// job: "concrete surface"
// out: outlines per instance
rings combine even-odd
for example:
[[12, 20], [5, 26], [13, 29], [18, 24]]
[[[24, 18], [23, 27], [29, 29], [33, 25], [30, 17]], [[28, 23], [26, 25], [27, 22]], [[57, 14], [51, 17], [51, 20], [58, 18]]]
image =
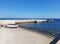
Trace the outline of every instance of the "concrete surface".
[[52, 40], [52, 39], [42, 35], [38, 34], [38, 33], [26, 30], [23, 28], [0, 28], [0, 44], [49, 44]]

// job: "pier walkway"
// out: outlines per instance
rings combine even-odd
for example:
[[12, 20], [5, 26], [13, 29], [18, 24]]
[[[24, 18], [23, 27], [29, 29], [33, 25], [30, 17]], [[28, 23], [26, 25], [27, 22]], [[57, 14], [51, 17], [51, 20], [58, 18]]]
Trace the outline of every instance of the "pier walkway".
[[52, 40], [52, 39], [42, 35], [38, 34], [38, 33], [27, 30], [24, 29], [26, 28], [0, 28], [0, 44], [49, 44]]

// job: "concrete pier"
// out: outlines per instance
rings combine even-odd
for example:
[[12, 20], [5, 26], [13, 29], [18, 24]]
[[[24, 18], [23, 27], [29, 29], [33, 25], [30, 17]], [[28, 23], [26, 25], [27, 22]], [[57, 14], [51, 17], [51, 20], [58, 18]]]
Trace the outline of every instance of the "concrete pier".
[[53, 39], [47, 37], [41, 34], [38, 34], [38, 33], [27, 30], [24, 28], [0, 28], [0, 44], [49, 44]]
[[36, 23], [43, 22], [47, 22], [47, 20], [16, 20], [14, 21], [18, 24], [19, 23]]
[[45, 22], [51, 22], [51, 20], [0, 20], [0, 24], [13, 24], [17, 23], [15, 24], [24, 23], [34, 23]]

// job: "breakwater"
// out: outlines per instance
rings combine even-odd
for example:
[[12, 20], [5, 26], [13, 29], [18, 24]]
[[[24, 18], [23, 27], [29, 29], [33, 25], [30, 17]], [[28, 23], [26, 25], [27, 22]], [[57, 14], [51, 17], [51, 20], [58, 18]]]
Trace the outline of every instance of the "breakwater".
[[23, 23], [34, 23], [45, 22], [52, 22], [54, 20], [15, 20], [16, 24]]

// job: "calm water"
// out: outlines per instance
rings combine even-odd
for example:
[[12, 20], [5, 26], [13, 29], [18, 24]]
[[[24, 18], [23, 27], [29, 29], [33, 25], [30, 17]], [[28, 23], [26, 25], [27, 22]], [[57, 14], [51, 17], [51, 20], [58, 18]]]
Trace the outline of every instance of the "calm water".
[[55, 21], [51, 22], [39, 23], [34, 23], [26, 24], [22, 24], [22, 26], [30, 28], [34, 28], [38, 30], [38, 31], [42, 30], [46, 30], [58, 33], [60, 33], [60, 19], [52, 19]]

